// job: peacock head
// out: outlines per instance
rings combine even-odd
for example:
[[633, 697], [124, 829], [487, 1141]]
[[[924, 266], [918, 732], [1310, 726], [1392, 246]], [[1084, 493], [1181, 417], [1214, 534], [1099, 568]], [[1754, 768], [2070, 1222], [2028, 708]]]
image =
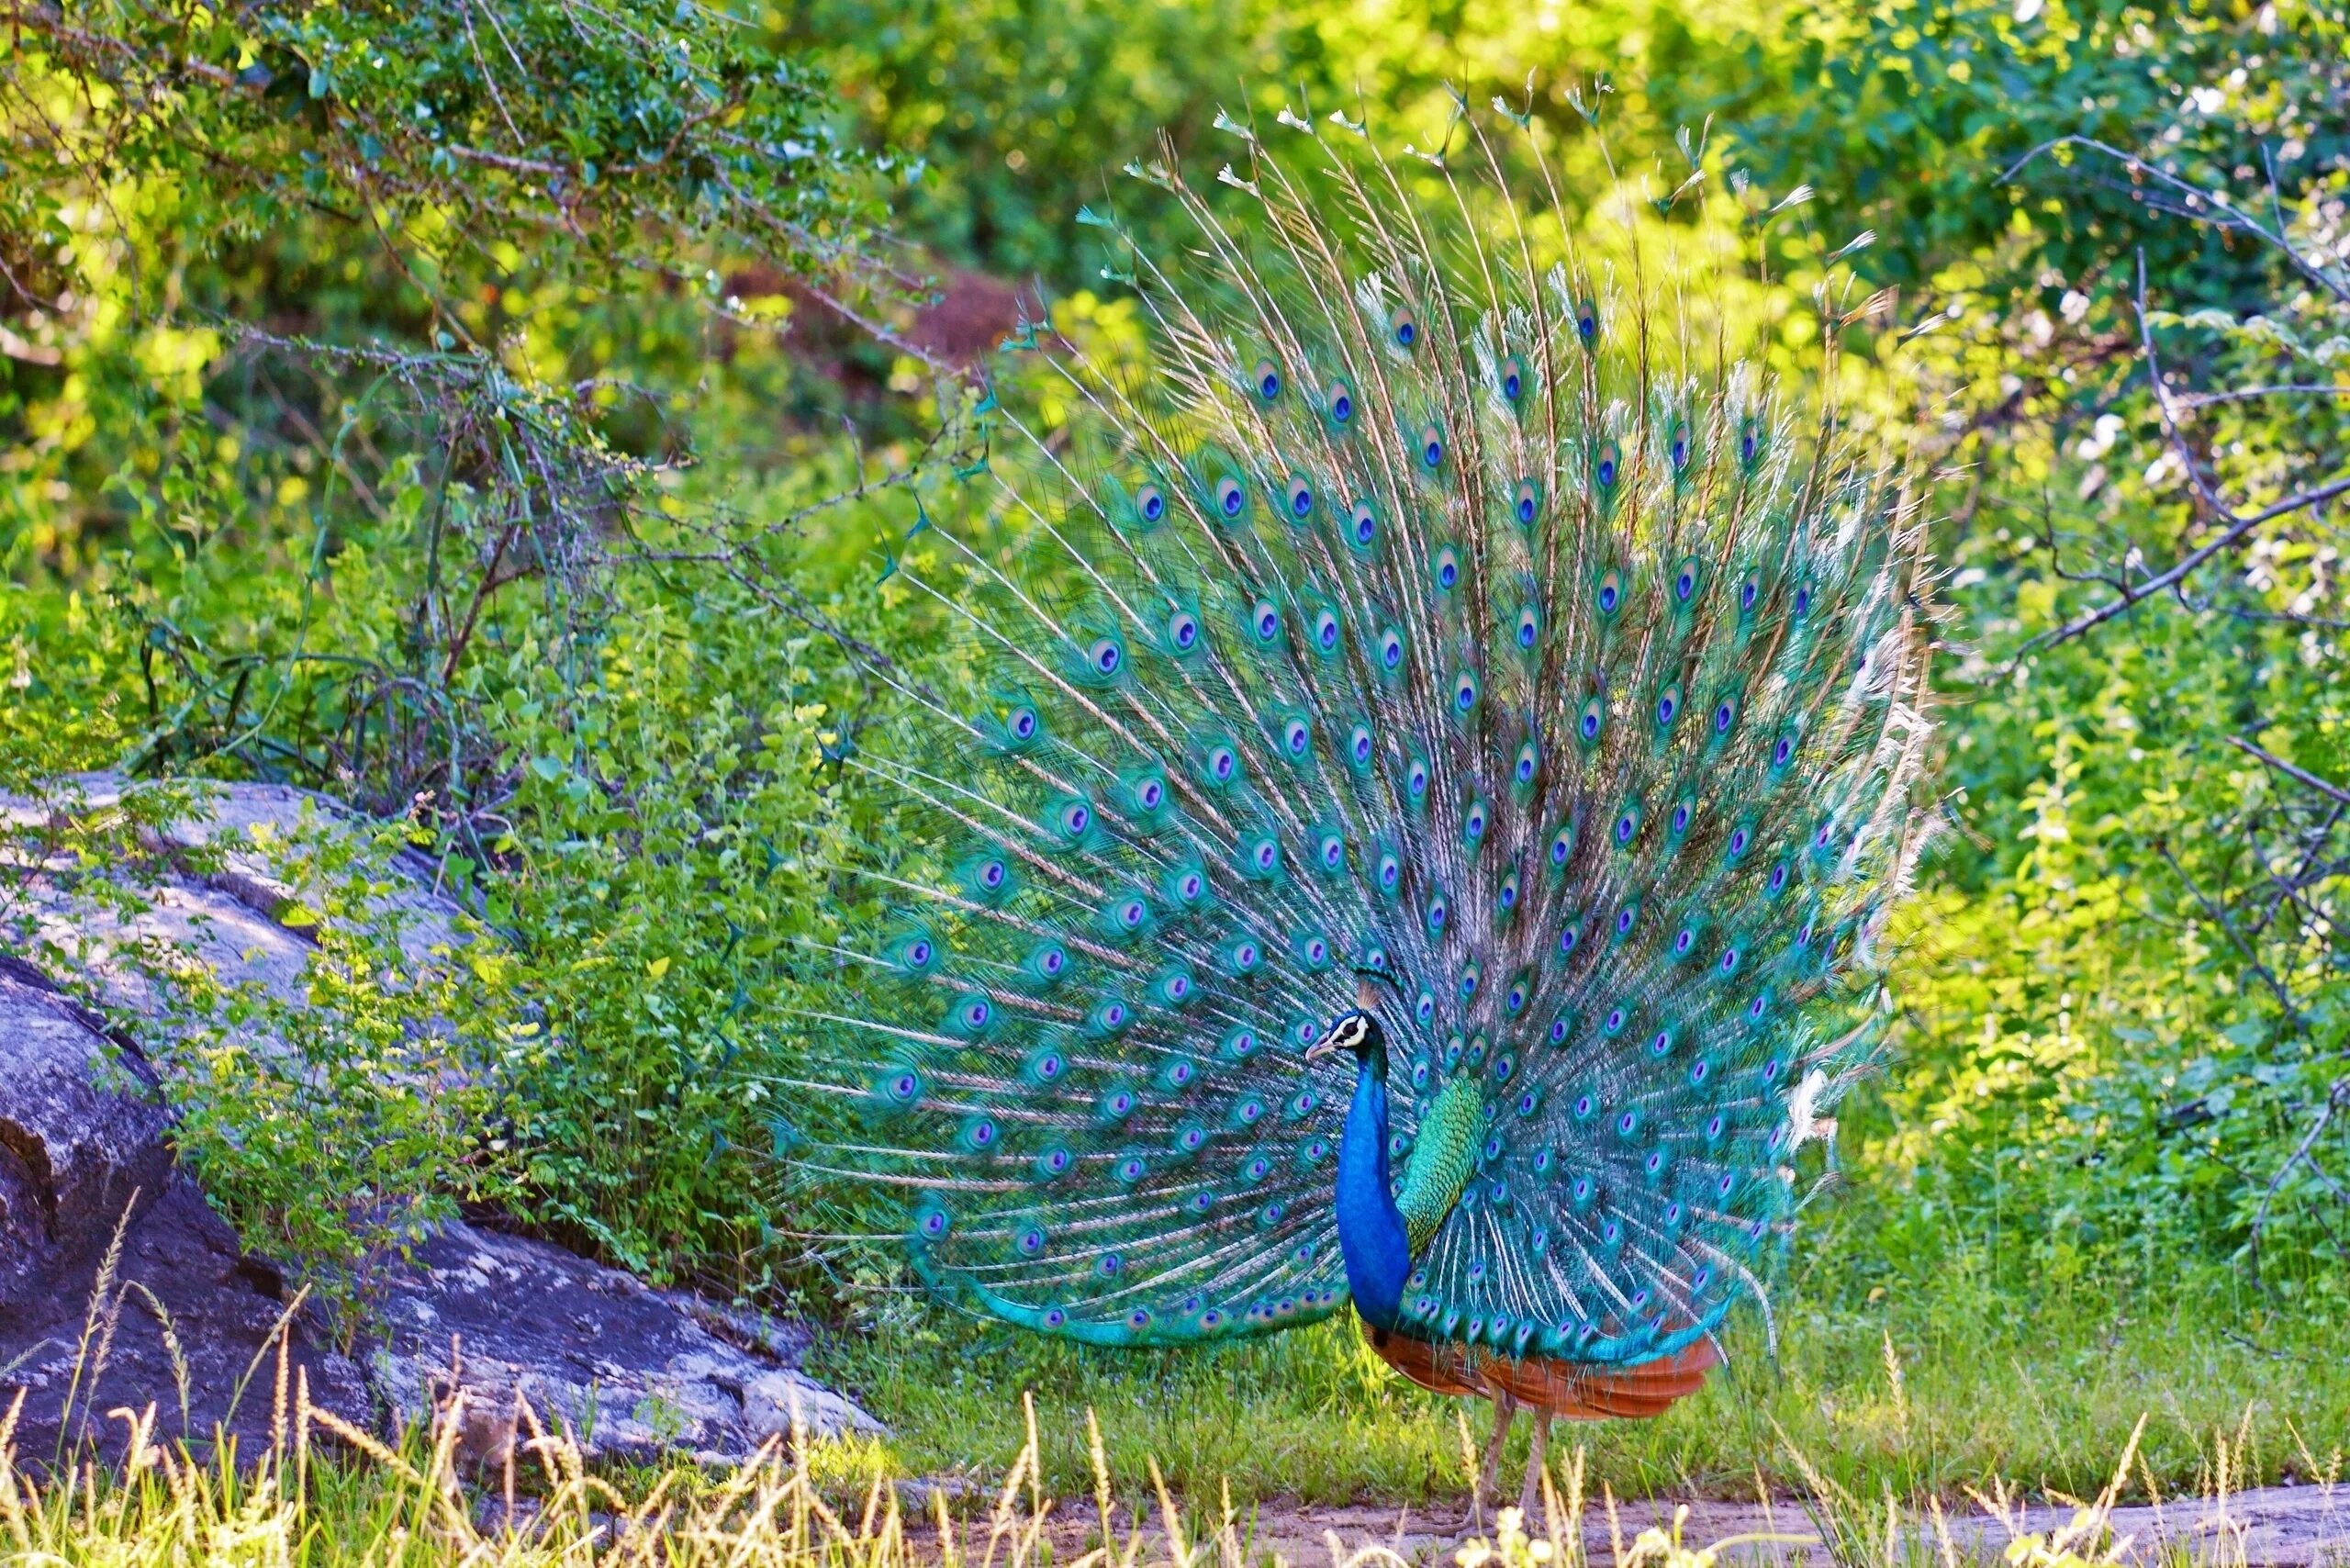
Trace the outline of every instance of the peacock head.
[[1350, 1052], [1358, 1062], [1383, 1078], [1388, 1057], [1384, 1032], [1374, 1012], [1360, 1008], [1339, 1014], [1305, 1053], [1305, 1060], [1310, 1063], [1342, 1050]]

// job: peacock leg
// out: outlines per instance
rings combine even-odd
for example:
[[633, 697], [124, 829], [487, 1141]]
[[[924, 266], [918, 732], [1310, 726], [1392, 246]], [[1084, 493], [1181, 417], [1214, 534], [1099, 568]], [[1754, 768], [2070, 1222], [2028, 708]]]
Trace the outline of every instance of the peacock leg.
[[1546, 1409], [1529, 1408], [1533, 1427], [1532, 1441], [1519, 1503], [1522, 1528], [1530, 1536], [1536, 1533], [1534, 1511], [1547, 1462], [1547, 1443], [1552, 1421], [1551, 1416]]
[[1482, 1528], [1482, 1512], [1485, 1496], [1494, 1489], [1504, 1449], [1517, 1405], [1515, 1395], [1497, 1389], [1493, 1395], [1496, 1415], [1494, 1430], [1485, 1450], [1472, 1490], [1472, 1520]]

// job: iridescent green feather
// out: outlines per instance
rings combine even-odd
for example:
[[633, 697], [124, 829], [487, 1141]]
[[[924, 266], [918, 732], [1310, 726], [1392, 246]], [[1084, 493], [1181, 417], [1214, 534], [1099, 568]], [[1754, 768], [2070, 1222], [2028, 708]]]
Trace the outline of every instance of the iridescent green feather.
[[[968, 1309], [1093, 1344], [1184, 1344], [1284, 1328], [1346, 1305], [1330, 1189], [1352, 1066], [1303, 1056], [1374, 965], [1399, 982], [1382, 1003], [1398, 1195], [1416, 1263], [1404, 1310], [1413, 1333], [1513, 1352], [1632, 1363], [1712, 1332], [1777, 1248], [1798, 1200], [1781, 1171], [1869, 1053], [1869, 946], [1917, 851], [1928, 584], [1904, 471], [1767, 373], [1712, 288], [1647, 258], [1591, 256], [1572, 216], [1517, 202], [1499, 176], [1389, 165], [1366, 138], [1315, 129], [1279, 151], [1255, 140], [1215, 205], [1166, 167], [1148, 170], [1196, 227], [1180, 255], [1132, 257], [1147, 353], [1111, 360], [1040, 327], [997, 379], [989, 460], [931, 498], [890, 588], [964, 638], [947, 691], [872, 661], [897, 717], [869, 727], [847, 765], [929, 824], [901, 860], [862, 868], [893, 923], [837, 951], [854, 1002], [811, 1018], [808, 1070], [779, 1085], [801, 1174], [901, 1196], [905, 1246], [922, 1280]], [[1487, 129], [1516, 160], [1542, 157], [1522, 129]]]

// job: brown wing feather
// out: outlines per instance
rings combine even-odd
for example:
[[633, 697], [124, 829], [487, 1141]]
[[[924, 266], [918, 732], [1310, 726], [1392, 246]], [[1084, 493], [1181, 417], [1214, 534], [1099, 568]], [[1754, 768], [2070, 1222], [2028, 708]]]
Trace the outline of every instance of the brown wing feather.
[[1673, 1403], [1696, 1392], [1720, 1359], [1711, 1340], [1701, 1340], [1671, 1356], [1628, 1368], [1602, 1367], [1543, 1358], [1513, 1359], [1450, 1344], [1439, 1344], [1364, 1326], [1364, 1334], [1382, 1359], [1416, 1384], [1447, 1395], [1493, 1397], [1505, 1393], [1531, 1409], [1562, 1419], [1643, 1418], [1660, 1415]]

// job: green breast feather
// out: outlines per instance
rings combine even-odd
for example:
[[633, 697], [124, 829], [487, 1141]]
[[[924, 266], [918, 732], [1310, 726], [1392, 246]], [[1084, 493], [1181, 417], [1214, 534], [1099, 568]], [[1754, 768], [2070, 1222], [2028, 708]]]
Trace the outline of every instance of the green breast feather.
[[1406, 1227], [1409, 1250], [1416, 1258], [1425, 1249], [1467, 1186], [1485, 1129], [1485, 1108], [1477, 1083], [1466, 1078], [1451, 1081], [1438, 1094], [1422, 1115], [1396, 1203]]

